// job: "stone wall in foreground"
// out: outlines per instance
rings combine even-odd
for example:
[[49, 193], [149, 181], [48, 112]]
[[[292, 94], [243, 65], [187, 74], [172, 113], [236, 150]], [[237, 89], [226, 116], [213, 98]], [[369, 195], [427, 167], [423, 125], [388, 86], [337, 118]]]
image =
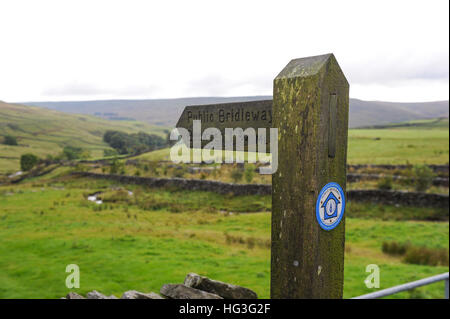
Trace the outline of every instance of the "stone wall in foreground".
[[[145, 293], [132, 290], [124, 292], [120, 299], [256, 299], [258, 298], [257, 294], [253, 291], [247, 288], [215, 280], [193, 273], [189, 273], [186, 277], [183, 284], [166, 284], [161, 287], [159, 294], [152, 292]], [[86, 297], [83, 296], [74, 292], [71, 292], [61, 299], [119, 299], [119, 298], [113, 295], [107, 296], [95, 290], [87, 293]]]
[[[194, 191], [209, 191], [221, 194], [233, 194], [237, 196], [244, 195], [271, 195], [271, 185], [263, 184], [236, 184], [205, 180], [176, 178], [156, 178], [92, 173], [88, 172], [76, 172], [71, 174], [85, 177], [106, 179], [125, 184], [134, 184], [158, 188], [175, 188]], [[350, 190], [346, 192], [348, 200], [353, 201], [360, 201], [384, 204], [406, 206], [434, 207], [449, 208], [449, 195], [410, 192], [377, 190]]]

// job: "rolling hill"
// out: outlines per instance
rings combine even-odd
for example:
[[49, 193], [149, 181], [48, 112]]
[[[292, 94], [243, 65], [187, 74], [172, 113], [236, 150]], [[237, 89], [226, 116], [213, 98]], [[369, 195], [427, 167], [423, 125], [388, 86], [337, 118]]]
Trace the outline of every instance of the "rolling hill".
[[[250, 96], [246, 97], [209, 97], [166, 99], [132, 100], [109, 100], [87, 101], [55, 102], [26, 102], [22, 104], [38, 106], [70, 113], [78, 113], [95, 115], [99, 117], [118, 120], [128, 119], [138, 119], [154, 125], [159, 125], [173, 127], [181, 114], [186, 105], [195, 105], [257, 100], [270, 99], [272, 96]], [[349, 126], [352, 128], [377, 125], [423, 119], [445, 117], [449, 117], [449, 101], [426, 102], [416, 103], [401, 103], [374, 101], [365, 101], [357, 99], [350, 99], [350, 105]]]
[[359, 127], [366, 126], [383, 125], [391, 123], [397, 123], [416, 120], [436, 118], [449, 118], [449, 101], [424, 102], [416, 103], [401, 103], [374, 101], [366, 101], [355, 99], [351, 99], [350, 102], [350, 116], [349, 114], [350, 127]]
[[[111, 121], [88, 115], [80, 115], [70, 114], [38, 107], [4, 103], [0, 101], [0, 173], [18, 171], [20, 156], [25, 153], [32, 153], [41, 157], [59, 154], [65, 146], [80, 147], [89, 151], [92, 157], [103, 157], [103, 150], [111, 148], [102, 140], [105, 130], [118, 130], [130, 133], [143, 131], [164, 136], [166, 128], [159, 126], [152, 126], [146, 123], [134, 121]], [[10, 146], [1, 144], [4, 135], [11, 135], [17, 138], [19, 146]]]

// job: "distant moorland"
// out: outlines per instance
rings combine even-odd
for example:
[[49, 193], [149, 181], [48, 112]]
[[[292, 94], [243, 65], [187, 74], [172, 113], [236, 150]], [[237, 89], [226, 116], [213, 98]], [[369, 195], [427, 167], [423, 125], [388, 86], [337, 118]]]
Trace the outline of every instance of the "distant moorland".
[[[107, 119], [124, 120], [134, 119], [152, 124], [173, 127], [178, 119], [186, 105], [195, 105], [258, 100], [271, 99], [271, 96], [250, 96], [246, 97], [205, 97], [170, 99], [126, 100], [82, 101], [58, 102], [24, 102], [23, 104], [39, 106], [66, 112], [96, 115]], [[349, 126], [352, 128], [424, 119], [445, 117], [449, 117], [449, 101], [444, 101], [413, 103], [401, 103], [374, 101], [365, 101], [357, 99], [350, 99]]]
[[[156, 134], [162, 137], [166, 137], [170, 127], [157, 126], [137, 121], [112, 121], [89, 115], [70, 114], [37, 107], [27, 106], [0, 102], [0, 174], [17, 172], [20, 168], [20, 156], [26, 153], [32, 153], [42, 158], [59, 154], [67, 146], [78, 147], [86, 151], [90, 159], [103, 157], [106, 150], [113, 150], [103, 139], [104, 132], [112, 130], [128, 133], [144, 132], [148, 134]], [[420, 120], [349, 130], [348, 163], [353, 164], [448, 164], [449, 148], [449, 123], [447, 118]], [[169, 148], [154, 152], [146, 153], [140, 157], [155, 160], [168, 160]], [[17, 139], [17, 146], [5, 145], [4, 141], [7, 136], [11, 136]]]

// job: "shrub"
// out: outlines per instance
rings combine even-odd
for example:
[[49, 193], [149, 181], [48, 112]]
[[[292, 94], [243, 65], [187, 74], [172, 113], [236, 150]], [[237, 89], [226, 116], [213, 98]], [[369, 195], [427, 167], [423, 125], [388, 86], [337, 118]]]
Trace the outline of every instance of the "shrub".
[[101, 195], [101, 198], [104, 203], [128, 203], [131, 199], [129, 194], [127, 190], [122, 189], [117, 190], [111, 193], [108, 193]]
[[104, 152], [104, 157], [108, 157], [117, 156], [118, 154], [118, 152], [114, 149], [105, 149]]
[[24, 154], [22, 155], [20, 160], [21, 168], [24, 171], [28, 171], [32, 169], [39, 161], [39, 158], [33, 154], [27, 153], [29, 154]]
[[399, 243], [395, 241], [390, 241], [392, 242], [383, 242], [382, 245], [382, 252], [390, 255], [403, 255], [408, 251], [406, 250], [410, 247], [410, 243]]
[[75, 167], [74, 166], [74, 171], [80, 172], [84, 172], [88, 171], [88, 167], [85, 166], [80, 163], [77, 163]]
[[246, 239], [244, 237], [236, 235], [237, 236], [231, 235], [225, 232], [224, 235], [225, 235], [226, 243], [229, 244], [244, 244], [246, 243]]
[[16, 137], [10, 135], [6, 135], [4, 138], [3, 144], [13, 146], [17, 146], [18, 144]]
[[393, 241], [391, 242], [383, 242], [382, 247], [382, 251], [387, 254], [400, 256], [404, 256], [402, 261], [405, 263], [412, 264], [435, 266], [449, 266], [449, 253], [448, 249], [440, 248], [431, 248], [425, 247], [413, 246], [409, 243], [400, 243]]
[[136, 154], [161, 148], [168, 145], [166, 139], [154, 134], [147, 134], [143, 132], [136, 133], [130, 134], [124, 132], [116, 131], [106, 131], [103, 137], [104, 142], [108, 143], [110, 147], [114, 148], [119, 154]]
[[242, 245], [246, 244], [248, 249], [253, 249], [257, 246], [260, 248], [266, 249], [270, 249], [271, 245], [271, 243], [270, 239], [263, 239], [251, 237], [245, 238], [243, 236], [237, 235], [231, 235], [226, 232], [224, 232], [226, 243], [229, 245], [238, 244], [242, 244]]
[[148, 163], [144, 165], [144, 171], [147, 167], [147, 171], [145, 172], [150, 172], [150, 173], [155, 175], [159, 175], [158, 168], [158, 163], [156, 162], [148, 162]]
[[377, 184], [377, 188], [381, 190], [391, 190], [393, 186], [393, 180], [391, 176], [387, 176], [380, 179]]
[[83, 151], [81, 148], [77, 147], [69, 146], [65, 146], [63, 149], [63, 155], [66, 159], [71, 160], [73, 160], [78, 159], [82, 157]]
[[248, 237], [250, 238], [247, 238], [247, 245], [248, 249], [253, 249], [255, 247], [256, 243], [256, 239], [252, 237]]
[[251, 183], [254, 177], [254, 171], [253, 167], [250, 166], [246, 168], [245, 173], [245, 179], [247, 183]]
[[46, 154], [45, 161], [47, 165], [48, 165], [52, 163], [56, 160], [55, 157], [50, 154], [48, 154], [47, 156]]
[[187, 171], [186, 167], [176, 167], [174, 171], [173, 176], [179, 178], [183, 178], [185, 175]]
[[410, 247], [407, 251], [403, 261], [406, 263], [411, 264], [425, 265], [434, 266], [449, 266], [449, 253], [448, 249], [443, 249], [445, 248], [440, 249], [423, 247]]
[[121, 172], [121, 174], [124, 169], [124, 164], [121, 162], [116, 158], [114, 158], [110, 163], [110, 168], [109, 166], [110, 174], [117, 174], [120, 172]]
[[414, 182], [416, 191], [421, 192], [423, 192], [427, 190], [432, 184], [433, 179], [435, 176], [433, 170], [426, 165], [418, 165], [414, 167]]
[[242, 178], [243, 177], [243, 173], [242, 169], [238, 168], [236, 168], [232, 170], [231, 175], [231, 179], [232, 179], [234, 183], [238, 183]]

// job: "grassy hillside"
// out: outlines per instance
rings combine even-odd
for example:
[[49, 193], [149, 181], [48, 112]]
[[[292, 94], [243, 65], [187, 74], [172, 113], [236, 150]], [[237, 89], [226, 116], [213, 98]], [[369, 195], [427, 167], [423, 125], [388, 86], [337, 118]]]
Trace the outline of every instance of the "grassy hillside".
[[[166, 128], [159, 126], [155, 126], [135, 121], [110, 121], [93, 116], [69, 114], [41, 108], [0, 102], [0, 144], [6, 134], [17, 137], [19, 145], [15, 146], [0, 145], [0, 174], [17, 171], [19, 167], [19, 159], [22, 154], [31, 152], [41, 157], [48, 155], [58, 155], [64, 146], [70, 145], [89, 150], [93, 158], [102, 157], [104, 150], [110, 147], [102, 141], [103, 133], [109, 129], [119, 130], [131, 133], [141, 131], [163, 135]], [[419, 120], [366, 128], [349, 130], [348, 160], [349, 164], [446, 164], [449, 160], [449, 120], [442, 119]], [[139, 158], [153, 161], [162, 160], [169, 160], [169, 149], [142, 154]]]
[[401, 103], [374, 101], [365, 101], [357, 99], [351, 99], [349, 117], [350, 127], [358, 127], [410, 121], [428, 118], [449, 117], [449, 101], [424, 102], [416, 103]]
[[[348, 156], [348, 164], [448, 164], [449, 160], [449, 119], [432, 119], [430, 120], [422, 120], [393, 124], [377, 128], [355, 129], [349, 129]], [[169, 149], [165, 149], [140, 155], [137, 158], [150, 161], [169, 160]]]
[[[74, 115], [36, 107], [5, 103], [0, 101], [0, 173], [10, 172], [19, 170], [19, 157], [25, 153], [32, 153], [42, 157], [49, 155], [56, 155], [61, 152], [64, 146], [74, 146], [89, 150], [92, 157], [102, 157], [104, 149], [109, 149], [108, 145], [101, 140], [106, 130], [118, 130], [130, 133], [142, 131], [157, 134], [164, 136], [164, 127], [150, 125], [145, 123], [133, 121], [110, 121], [87, 115]], [[19, 146], [9, 146], [1, 144], [5, 135], [11, 135], [17, 138]]]
[[[169, 99], [131, 100], [80, 101], [60, 102], [26, 102], [25, 104], [40, 106], [62, 111], [74, 113], [93, 114], [104, 117], [111, 118], [132, 118], [141, 120], [151, 124], [170, 126], [174, 126], [186, 105], [196, 105], [267, 99], [271, 99], [271, 96], [249, 96], [247, 97], [204, 97]], [[420, 103], [403, 103], [372, 101], [365, 101], [357, 99], [350, 99], [349, 128], [415, 120], [426, 118], [449, 117], [449, 101], [422, 102]]]

